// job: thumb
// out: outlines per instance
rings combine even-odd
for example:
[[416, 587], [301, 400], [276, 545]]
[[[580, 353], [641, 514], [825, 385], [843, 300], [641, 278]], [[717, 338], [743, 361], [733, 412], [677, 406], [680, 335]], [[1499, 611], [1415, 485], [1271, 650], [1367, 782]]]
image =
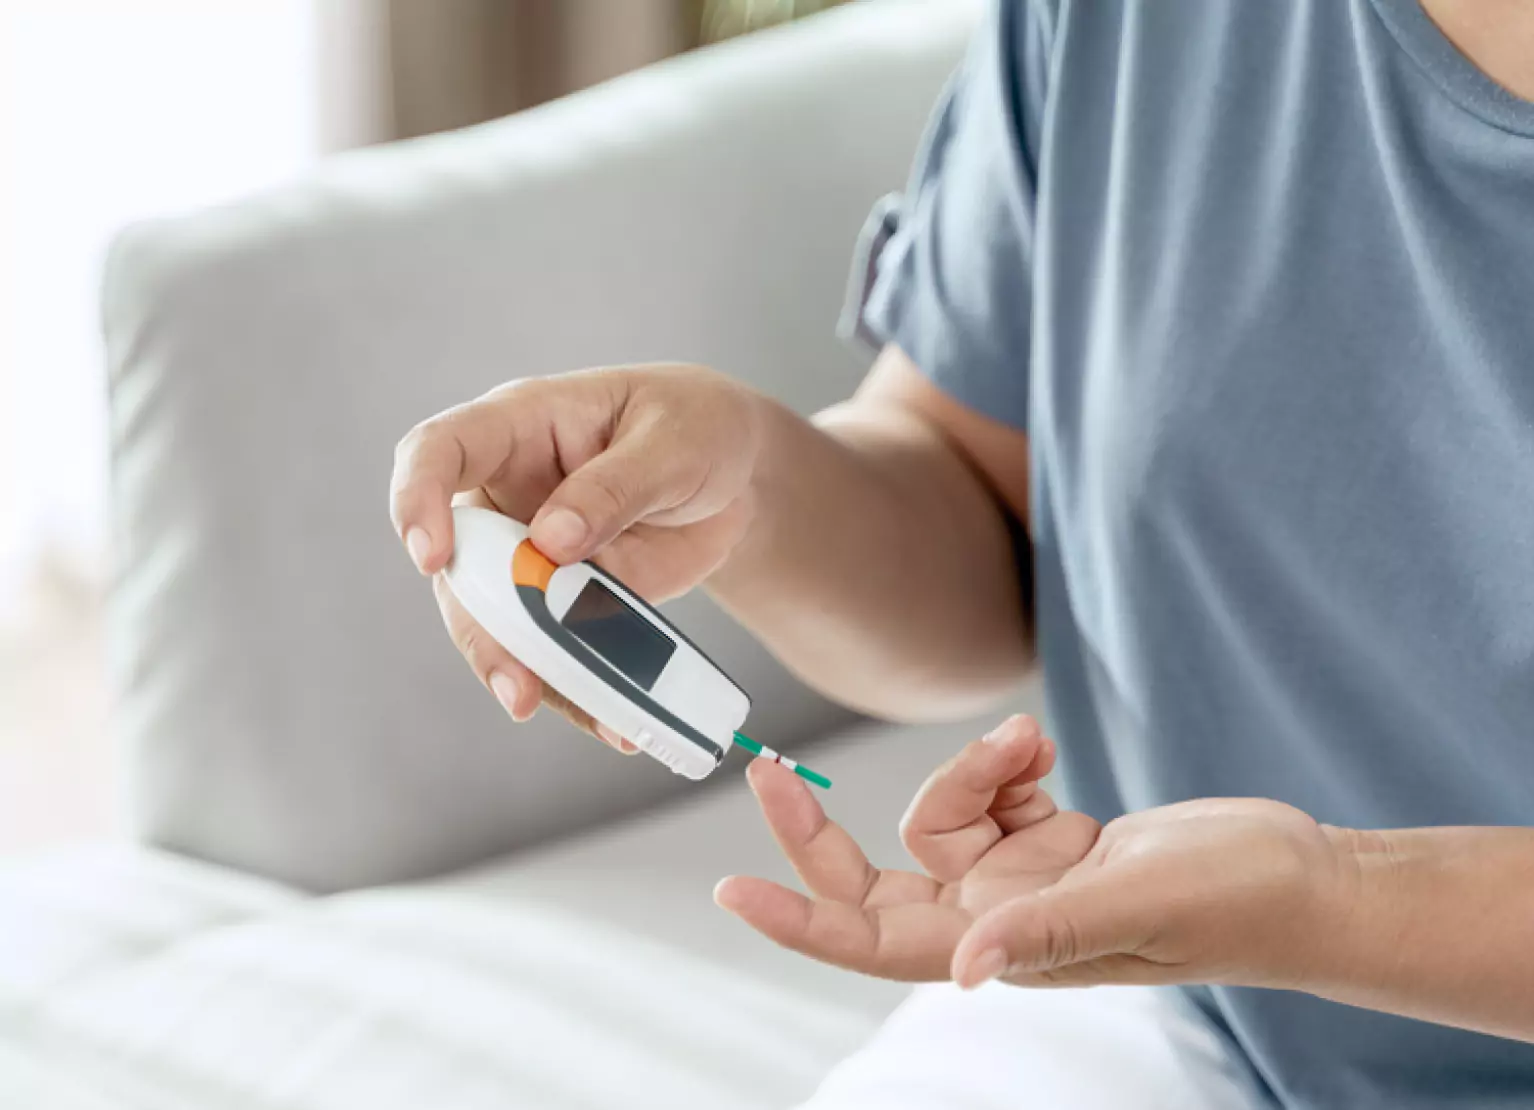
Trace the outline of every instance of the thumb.
[[666, 447], [655, 444], [640, 434], [619, 437], [605, 450], [572, 472], [556, 487], [530, 522], [530, 537], [535, 546], [554, 561], [564, 566], [590, 557], [647, 514], [678, 504], [691, 490], [676, 475], [677, 466], [665, 462]]
[[1057, 886], [1003, 903], [982, 915], [968, 930], [955, 949], [951, 967], [953, 980], [966, 990], [1003, 975], [1022, 975], [1049, 972], [1111, 955], [1134, 953], [1147, 941], [1146, 908], [1151, 900], [1116, 883], [1088, 883], [1068, 888]]

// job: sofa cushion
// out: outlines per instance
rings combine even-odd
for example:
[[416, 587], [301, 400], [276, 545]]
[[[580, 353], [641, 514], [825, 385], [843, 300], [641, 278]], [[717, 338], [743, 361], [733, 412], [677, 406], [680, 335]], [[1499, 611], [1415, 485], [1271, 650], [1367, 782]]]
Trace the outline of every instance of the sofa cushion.
[[[221, 927], [104, 973], [62, 983], [27, 1025], [25, 1043], [38, 1059], [146, 1110], [343, 1110], [608, 1107], [773, 1107], [804, 1097], [834, 1062], [855, 1048], [905, 992], [901, 987], [844, 974], [777, 950], [711, 904], [712, 884], [734, 870], [791, 880], [743, 784], [738, 756], [721, 772], [730, 779], [665, 811], [654, 811], [590, 836], [439, 881], [285, 904], [264, 920]], [[915, 786], [974, 729], [869, 727], [816, 752], [816, 765], [836, 781], [825, 802], [882, 863], [901, 861], [895, 823]]]

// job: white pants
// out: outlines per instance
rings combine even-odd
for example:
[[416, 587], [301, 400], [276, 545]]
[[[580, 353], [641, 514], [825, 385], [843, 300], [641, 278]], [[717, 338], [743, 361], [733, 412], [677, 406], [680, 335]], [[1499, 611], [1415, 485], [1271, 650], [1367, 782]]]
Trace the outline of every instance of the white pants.
[[1267, 1110], [1271, 1105], [1218, 1036], [1160, 992], [1136, 987], [1103, 987], [1086, 990], [1028, 990], [991, 984], [969, 995], [948, 984], [919, 987], [865, 1047], [836, 1068], [801, 1110], [1184, 1110]]

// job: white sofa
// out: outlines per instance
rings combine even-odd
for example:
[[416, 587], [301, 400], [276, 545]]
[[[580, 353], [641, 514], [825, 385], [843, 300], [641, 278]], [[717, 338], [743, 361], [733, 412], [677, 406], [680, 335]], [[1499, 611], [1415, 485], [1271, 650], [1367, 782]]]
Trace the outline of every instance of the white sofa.
[[[712, 883], [735, 871], [786, 877], [732, 761], [709, 785], [686, 785], [646, 759], [619, 759], [551, 718], [515, 729], [461, 664], [388, 526], [385, 495], [393, 443], [415, 420], [512, 377], [614, 361], [681, 358], [721, 366], [807, 412], [850, 392], [864, 362], [833, 335], [855, 235], [873, 200], [901, 184], [927, 113], [975, 18], [974, 3], [884, 0], [673, 62], [505, 122], [341, 158], [297, 186], [225, 209], [132, 229], [111, 254], [105, 296], [120, 574], [114, 591], [113, 646], [134, 823], [132, 843], [0, 866], [0, 1107], [276, 1110], [789, 1106], [900, 999], [899, 988], [838, 973], [776, 951], [711, 905]], [[895, 823], [913, 787], [972, 727], [897, 729], [857, 721], [806, 692], [706, 603], [690, 598], [673, 612], [754, 693], [753, 735], [812, 760], [838, 781], [827, 804], [884, 859], [899, 860]]]

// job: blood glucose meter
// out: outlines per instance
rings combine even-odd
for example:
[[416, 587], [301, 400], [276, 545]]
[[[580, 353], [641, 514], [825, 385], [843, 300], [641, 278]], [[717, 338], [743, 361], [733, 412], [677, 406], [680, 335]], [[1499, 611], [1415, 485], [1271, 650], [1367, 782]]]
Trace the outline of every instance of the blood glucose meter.
[[[677, 773], [694, 780], [703, 779], [721, 763], [750, 710], [750, 697], [679, 631], [617, 579], [588, 562], [559, 567], [531, 545], [526, 526], [492, 510], [463, 506], [454, 508], [455, 552], [444, 573], [449, 587], [470, 615], [498, 642], [549, 685], [595, 719]], [[769, 749], [764, 754], [795, 766]]]

